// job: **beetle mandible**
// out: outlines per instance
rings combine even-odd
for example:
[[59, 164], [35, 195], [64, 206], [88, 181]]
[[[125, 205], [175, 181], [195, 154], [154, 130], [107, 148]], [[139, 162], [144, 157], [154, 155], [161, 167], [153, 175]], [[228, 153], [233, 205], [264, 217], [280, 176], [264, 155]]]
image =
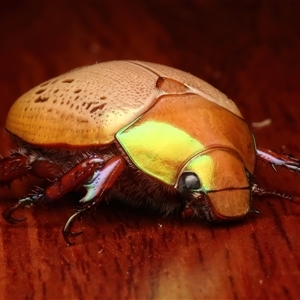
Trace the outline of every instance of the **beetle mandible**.
[[82, 207], [68, 219], [63, 229], [63, 236], [68, 245], [74, 244], [69, 239], [80, 234], [71, 230], [73, 223], [103, 200], [113, 197], [136, 205], [147, 203], [165, 212], [180, 211], [183, 217], [196, 217], [210, 221], [241, 219], [252, 212], [252, 194], [271, 194], [283, 197], [292, 197], [259, 188], [252, 179], [257, 157], [261, 158], [276, 166], [282, 166], [296, 172], [300, 171], [300, 161], [288, 155], [257, 148], [252, 134], [236, 105], [222, 93], [207, 83], [188, 73], [166, 66], [142, 61], [112, 61], [79, 68], [45, 82], [27, 92], [14, 103], [7, 116], [6, 129], [19, 148], [0, 161], [0, 184], [4, 185], [29, 173], [50, 180], [44, 189], [33, 189], [32, 193], [5, 209], [2, 215], [9, 223], [17, 223], [23, 220], [12, 216], [18, 207], [51, 203], [59, 200], [70, 191], [84, 186], [87, 194], [79, 201]]

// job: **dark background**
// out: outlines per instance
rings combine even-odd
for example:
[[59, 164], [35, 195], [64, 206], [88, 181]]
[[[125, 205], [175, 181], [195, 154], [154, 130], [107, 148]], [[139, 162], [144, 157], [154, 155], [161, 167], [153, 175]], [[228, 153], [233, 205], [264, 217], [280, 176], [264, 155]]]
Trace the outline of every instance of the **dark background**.
[[[299, 118], [300, 76], [300, 6], [298, 1], [192, 1], [106, 1], [0, 1], [0, 155], [7, 155], [12, 147], [4, 130], [6, 115], [10, 106], [20, 95], [39, 83], [78, 66], [116, 59], [134, 59], [157, 62], [188, 71], [209, 82], [235, 100], [249, 124], [271, 118], [271, 125], [253, 130], [259, 145], [300, 156]], [[17, 213], [28, 217], [27, 221], [15, 226], [9, 225], [0, 219], [0, 299], [7, 299], [248, 299], [298, 299], [300, 294], [300, 207], [290, 202], [269, 197], [254, 200], [254, 206], [261, 214], [238, 224], [225, 226], [212, 226], [194, 221], [184, 221], [174, 216], [165, 218], [155, 213], [116, 205], [102, 205], [94, 218], [88, 217], [77, 225], [84, 229], [84, 234], [76, 239], [77, 245], [68, 248], [61, 237], [61, 227], [76, 205], [70, 197], [63, 202], [50, 208], [26, 209]], [[269, 165], [258, 164], [256, 179], [261, 186], [300, 195], [300, 176], [280, 169], [276, 174]], [[35, 179], [25, 179], [14, 183], [11, 189], [0, 188], [0, 210], [17, 198], [29, 191], [27, 184]]]

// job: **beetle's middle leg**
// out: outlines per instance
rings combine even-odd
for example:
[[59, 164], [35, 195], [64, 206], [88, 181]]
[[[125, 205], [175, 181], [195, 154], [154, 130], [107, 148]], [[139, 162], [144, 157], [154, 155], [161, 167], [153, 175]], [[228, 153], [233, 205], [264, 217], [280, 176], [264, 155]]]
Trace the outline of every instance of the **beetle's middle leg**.
[[257, 154], [259, 158], [270, 163], [276, 172], [276, 166], [281, 166], [286, 168], [293, 172], [300, 172], [300, 160], [297, 159], [290, 155], [286, 154], [282, 154], [272, 151], [268, 149], [260, 148], [257, 149]]

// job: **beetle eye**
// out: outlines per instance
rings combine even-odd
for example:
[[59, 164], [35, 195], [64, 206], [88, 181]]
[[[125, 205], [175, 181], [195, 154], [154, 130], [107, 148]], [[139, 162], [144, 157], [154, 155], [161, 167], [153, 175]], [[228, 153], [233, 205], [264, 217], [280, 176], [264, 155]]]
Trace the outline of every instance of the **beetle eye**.
[[181, 175], [178, 186], [178, 190], [181, 191], [188, 189], [191, 190], [198, 190], [201, 186], [200, 181], [198, 177], [195, 173], [191, 172], [186, 172]]

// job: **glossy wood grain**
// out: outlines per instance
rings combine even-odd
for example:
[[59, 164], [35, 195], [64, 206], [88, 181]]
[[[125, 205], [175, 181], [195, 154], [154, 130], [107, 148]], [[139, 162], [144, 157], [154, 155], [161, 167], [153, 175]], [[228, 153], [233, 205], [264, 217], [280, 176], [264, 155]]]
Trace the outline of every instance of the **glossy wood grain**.
[[[9, 1], [0, 3], [0, 155], [7, 155], [13, 146], [4, 131], [5, 119], [8, 109], [18, 96], [39, 83], [75, 67], [113, 59], [136, 59], [161, 63], [191, 72], [209, 82], [235, 100], [249, 124], [271, 118], [271, 125], [253, 130], [258, 144], [276, 150], [284, 150], [300, 157], [300, 123], [299, 119], [300, 71], [299, 6], [297, 2], [277, 1], [187, 1], [101, 1], [95, 2], [71, 1], [51, 2]], [[118, 204], [102, 205], [93, 218], [89, 216], [75, 226], [84, 230], [84, 234], [76, 239], [76, 245], [68, 248], [61, 237], [61, 227], [76, 206], [75, 195], [71, 195], [55, 206], [20, 210], [17, 215], [26, 215], [27, 221], [14, 226], [0, 220], [0, 299], [298, 299], [300, 292], [300, 207], [290, 202], [273, 198], [254, 199], [254, 207], [262, 213], [239, 223], [225, 226], [212, 226], [201, 222], [181, 220], [178, 216], [163, 217], [158, 213], [142, 209], [138, 210]], [[300, 176], [283, 170], [273, 171], [270, 166], [258, 163], [256, 180], [262, 186], [300, 195]], [[10, 189], [4, 187], [0, 189], [0, 207], [1, 211], [16, 198], [29, 191], [28, 185], [38, 183], [32, 177], [14, 183]]]

